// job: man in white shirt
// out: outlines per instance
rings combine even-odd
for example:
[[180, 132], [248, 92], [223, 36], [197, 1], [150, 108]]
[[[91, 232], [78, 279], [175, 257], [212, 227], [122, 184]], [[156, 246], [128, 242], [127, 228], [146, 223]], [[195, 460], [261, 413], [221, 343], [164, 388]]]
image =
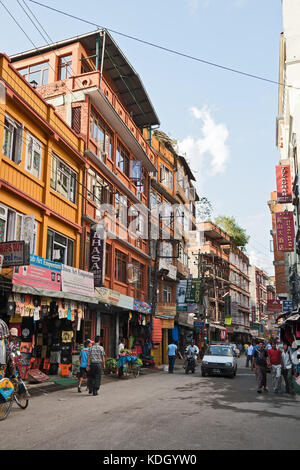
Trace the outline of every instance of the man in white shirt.
[[192, 340], [190, 345], [186, 348], [186, 353], [187, 357], [194, 357], [195, 361], [197, 360], [197, 357], [199, 353], [199, 348], [195, 345], [195, 341], [193, 340]]
[[252, 361], [253, 348], [252, 344], [249, 343], [247, 347], [246, 354], [246, 368], [250, 367], [249, 366], [249, 360], [251, 365]]
[[282, 374], [284, 378], [286, 390], [286, 394], [287, 393], [294, 395], [295, 393], [292, 382], [293, 364], [291, 354], [289, 347], [287, 343], [283, 343], [283, 351], [281, 356], [282, 360]]
[[125, 338], [120, 338], [119, 343], [118, 350], [118, 354], [120, 358], [121, 356], [122, 353], [121, 352], [124, 348], [125, 350], [124, 339]]

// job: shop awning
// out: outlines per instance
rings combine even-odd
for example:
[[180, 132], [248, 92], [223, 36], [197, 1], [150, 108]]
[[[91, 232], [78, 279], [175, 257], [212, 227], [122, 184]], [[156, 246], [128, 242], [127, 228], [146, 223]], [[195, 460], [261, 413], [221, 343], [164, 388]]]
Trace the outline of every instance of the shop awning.
[[221, 325], [210, 322], [209, 324], [210, 326], [215, 328], [218, 329], [225, 331], [226, 331], [226, 327], [221, 326]]
[[293, 315], [287, 318], [286, 321], [296, 321], [300, 318], [300, 314], [296, 314], [294, 315]]
[[90, 297], [74, 294], [67, 293], [59, 291], [55, 291], [37, 288], [30, 286], [13, 285], [12, 291], [15, 292], [34, 295], [39, 296], [62, 298], [80, 302], [90, 303], [94, 304], [98, 304], [98, 299], [94, 297]]

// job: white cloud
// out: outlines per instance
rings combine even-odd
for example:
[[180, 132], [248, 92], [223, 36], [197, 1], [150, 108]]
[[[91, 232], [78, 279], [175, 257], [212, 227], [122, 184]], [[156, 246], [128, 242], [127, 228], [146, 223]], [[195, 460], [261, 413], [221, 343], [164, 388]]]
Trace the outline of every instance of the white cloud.
[[270, 277], [270, 275], [274, 275], [274, 267], [270, 258], [262, 253], [257, 251], [253, 249], [252, 249], [248, 251], [248, 257], [249, 255], [251, 265], [254, 265], [261, 269], [263, 269]]
[[200, 127], [201, 137], [196, 138], [189, 136], [178, 142], [179, 152], [186, 155], [188, 161], [197, 180], [197, 187], [199, 191], [203, 190], [204, 182], [208, 179], [217, 175], [225, 172], [230, 158], [230, 149], [226, 142], [229, 136], [229, 132], [225, 123], [216, 123], [209, 108], [205, 105], [200, 109], [194, 106], [190, 110], [195, 119], [199, 120], [201, 124]]

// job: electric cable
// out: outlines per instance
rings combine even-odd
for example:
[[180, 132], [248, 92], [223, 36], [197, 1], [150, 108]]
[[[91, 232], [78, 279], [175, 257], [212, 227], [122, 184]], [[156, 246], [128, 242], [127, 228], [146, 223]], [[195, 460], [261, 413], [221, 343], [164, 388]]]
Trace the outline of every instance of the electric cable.
[[35, 0], [28, 0], [31, 2], [48, 9], [77, 20], [96, 27], [100, 28], [127, 38], [141, 43], [179, 56], [209, 65], [215, 67], [251, 78], [267, 82], [285, 87], [291, 88], [299, 90], [300, 88], [289, 85], [254, 74], [249, 73], [213, 62], [209, 61], [187, 54], [144, 40], [121, 32], [113, 29], [105, 27], [91, 21], [83, 19], [71, 14], [39, 2]]

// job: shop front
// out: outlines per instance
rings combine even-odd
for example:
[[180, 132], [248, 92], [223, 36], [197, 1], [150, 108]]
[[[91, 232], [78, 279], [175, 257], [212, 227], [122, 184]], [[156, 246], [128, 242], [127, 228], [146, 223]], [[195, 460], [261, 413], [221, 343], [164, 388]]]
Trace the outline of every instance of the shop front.
[[1, 316], [8, 325], [17, 329], [20, 340], [20, 350], [22, 354], [22, 374], [25, 379], [29, 369], [38, 369], [52, 375], [61, 374], [68, 374], [79, 366], [78, 362], [80, 350], [85, 339], [89, 337], [93, 328], [92, 321], [88, 313], [91, 305], [97, 305], [94, 294], [93, 274], [78, 270], [31, 254], [29, 266], [14, 267], [11, 292], [6, 297], [7, 305], [2, 311]]

